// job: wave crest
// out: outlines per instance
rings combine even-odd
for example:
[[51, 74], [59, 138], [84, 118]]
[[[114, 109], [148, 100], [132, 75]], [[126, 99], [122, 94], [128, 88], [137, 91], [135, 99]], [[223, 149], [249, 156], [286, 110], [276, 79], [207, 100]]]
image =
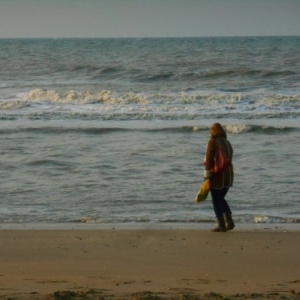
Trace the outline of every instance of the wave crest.
[[[45, 102], [67, 104], [104, 104], [119, 105], [134, 104], [175, 105], [205, 105], [206, 109], [211, 108], [218, 109], [223, 107], [229, 110], [236, 109], [240, 107], [247, 111], [265, 108], [272, 109], [298, 109], [300, 104], [300, 94], [288, 95], [275, 94], [271, 95], [255, 94], [251, 95], [240, 93], [208, 93], [192, 94], [188, 93], [162, 94], [146, 94], [133, 92], [123, 93], [119, 93], [108, 90], [96, 91], [89, 90], [81, 91], [77, 91], [71, 90], [67, 91], [51, 90], [44, 90], [39, 88], [30, 91], [23, 99], [30, 102]], [[220, 104], [220, 108], [215, 106]]]
[[30, 103], [26, 101], [23, 101], [17, 100], [15, 101], [0, 101], [0, 110], [4, 110], [21, 109], [30, 106]]
[[224, 126], [227, 132], [234, 134], [246, 133], [249, 132], [253, 131], [255, 126], [243, 124], [241, 125], [230, 125]]
[[131, 92], [120, 96], [115, 96], [111, 91], [105, 90], [97, 92], [89, 91], [64, 91], [48, 90], [36, 89], [30, 91], [25, 98], [26, 101], [40, 102], [47, 101], [52, 103], [73, 104], [97, 104], [95, 103], [104, 104], [148, 104], [148, 100], [140, 94], [135, 93]]

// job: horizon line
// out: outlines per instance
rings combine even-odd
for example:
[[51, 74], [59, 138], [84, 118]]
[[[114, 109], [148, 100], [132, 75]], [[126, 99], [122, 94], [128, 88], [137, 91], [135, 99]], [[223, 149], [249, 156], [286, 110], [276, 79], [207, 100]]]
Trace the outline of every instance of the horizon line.
[[93, 37], [73, 36], [75, 37], [70, 36], [62, 37], [53, 37], [49, 36], [45, 37], [0, 37], [0, 39], [166, 39], [171, 38], [169, 39], [190, 38], [241, 38], [249, 38], [270, 37], [300, 37], [300, 33], [299, 35], [295, 35], [291, 34], [293, 35], [223, 35], [217, 36], [219, 35], [211, 36], [157, 36], [159, 37], [152, 36], [148, 36], [124, 37]]

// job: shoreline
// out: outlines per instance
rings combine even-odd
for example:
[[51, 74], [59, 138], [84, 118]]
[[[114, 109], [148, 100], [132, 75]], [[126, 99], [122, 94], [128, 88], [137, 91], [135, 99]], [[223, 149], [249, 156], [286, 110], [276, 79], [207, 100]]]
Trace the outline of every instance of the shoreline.
[[[3, 230], [181, 230], [191, 230], [208, 231], [216, 226], [216, 223], [201, 222], [189, 223], [168, 223], [158, 222], [122, 223], [79, 223], [71, 222], [69, 223], [0, 223], [0, 231]], [[236, 223], [235, 231], [300, 231], [300, 223], [253, 223], [249, 224], [241, 223]]]
[[[87, 230], [78, 229], [68, 230], [38, 229], [26, 230], [22, 229], [0, 230], [0, 299], [49, 299], [62, 300], [85, 299], [133, 299], [140, 300], [179, 299], [219, 299], [225, 295], [230, 295], [229, 299], [279, 299], [284, 295], [288, 299], [300, 299], [300, 269], [299, 265], [300, 231], [266, 230], [251, 231], [247, 230], [234, 230], [227, 233], [213, 233], [205, 230], [181, 229], [171, 230], [167, 229]], [[57, 292], [65, 292], [64, 296]]]

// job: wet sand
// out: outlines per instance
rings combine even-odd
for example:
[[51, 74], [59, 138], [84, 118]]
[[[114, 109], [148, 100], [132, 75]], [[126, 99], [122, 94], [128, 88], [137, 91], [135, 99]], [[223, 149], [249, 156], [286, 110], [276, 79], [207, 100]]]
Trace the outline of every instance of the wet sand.
[[264, 230], [257, 231], [240, 230], [224, 233], [213, 233], [206, 230], [177, 229], [169, 230], [164, 229], [134, 230], [110, 230], [0, 230], [0, 299], [106, 299], [119, 298], [156, 300], [163, 299], [225, 299], [283, 299], [300, 299], [300, 231]]

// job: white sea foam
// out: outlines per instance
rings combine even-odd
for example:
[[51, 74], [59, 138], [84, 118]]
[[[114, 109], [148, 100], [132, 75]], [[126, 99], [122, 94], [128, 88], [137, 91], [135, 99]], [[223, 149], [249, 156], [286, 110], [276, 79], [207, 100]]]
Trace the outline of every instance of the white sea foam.
[[[196, 94], [175, 93], [165, 94], [146, 94], [133, 92], [125, 93], [119, 93], [109, 90], [95, 91], [91, 90], [81, 91], [76, 91], [72, 90], [68, 91], [50, 90], [34, 89], [21, 98], [28, 102], [35, 102], [44, 103], [82, 105], [89, 104], [122, 105], [128, 106], [130, 104], [143, 106], [144, 105], [158, 105], [161, 112], [191, 111], [196, 110], [209, 112], [224, 111], [239, 111], [244, 112], [259, 111], [264, 112], [267, 110], [274, 111], [292, 111], [300, 109], [300, 94], [288, 96], [284, 95], [272, 95], [254, 94], [250, 95], [239, 93], [226, 93]], [[146, 110], [149, 108], [142, 108]]]
[[263, 95], [252, 102], [254, 102], [254, 106], [255, 108], [260, 107], [265, 107], [271, 109], [290, 109], [299, 108], [300, 104], [300, 94], [296, 94], [292, 95], [288, 95], [290, 96], [284, 95], [269, 95], [265, 96]]
[[30, 106], [30, 103], [27, 101], [13, 100], [15, 101], [0, 101], [0, 110], [4, 110], [21, 109]]
[[253, 127], [252, 125], [240, 124], [238, 125], [226, 125], [225, 127], [227, 132], [235, 134], [244, 133], [252, 131]]
[[99, 91], [63, 91], [51, 90], [33, 89], [25, 96], [25, 100], [29, 101], [40, 102], [48, 101], [49, 102], [67, 104], [94, 104], [98, 103], [109, 104], [126, 104], [131, 103], [142, 104], [146, 104], [149, 102], [141, 94], [137, 94], [132, 92], [119, 96], [114, 95], [111, 91], [107, 90]]

